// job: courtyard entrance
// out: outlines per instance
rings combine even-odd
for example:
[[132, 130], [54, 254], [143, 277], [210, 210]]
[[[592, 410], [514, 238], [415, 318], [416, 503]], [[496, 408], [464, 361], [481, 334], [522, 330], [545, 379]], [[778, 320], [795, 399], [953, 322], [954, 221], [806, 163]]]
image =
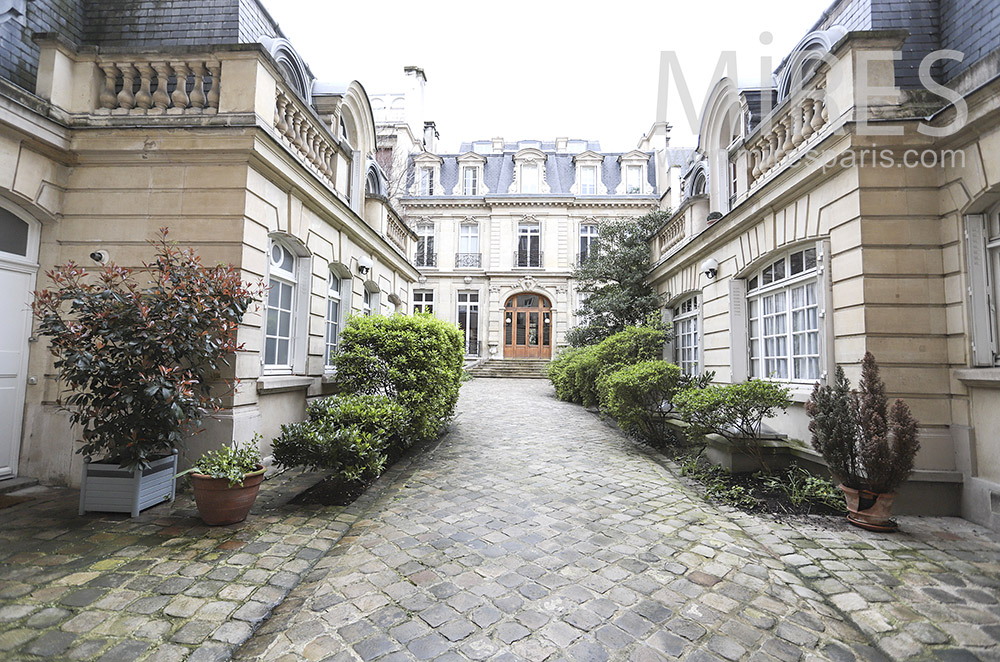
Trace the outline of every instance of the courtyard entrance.
[[551, 354], [551, 305], [548, 299], [542, 295], [531, 293], [515, 294], [506, 300], [504, 314], [504, 358], [550, 359]]

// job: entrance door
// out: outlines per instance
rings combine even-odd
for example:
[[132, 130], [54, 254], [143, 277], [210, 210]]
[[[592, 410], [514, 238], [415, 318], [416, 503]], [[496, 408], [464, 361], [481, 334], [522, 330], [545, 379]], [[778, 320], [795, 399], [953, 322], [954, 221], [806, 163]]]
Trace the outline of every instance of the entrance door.
[[519, 294], [508, 298], [505, 307], [504, 358], [523, 358], [548, 359], [551, 355], [551, 305], [545, 297], [535, 294]]
[[0, 479], [13, 477], [16, 473], [24, 406], [28, 348], [27, 341], [30, 331], [31, 315], [30, 304], [36, 267], [34, 263], [37, 239], [32, 226], [5, 209], [0, 208], [0, 311], [3, 311], [4, 321], [0, 326]]

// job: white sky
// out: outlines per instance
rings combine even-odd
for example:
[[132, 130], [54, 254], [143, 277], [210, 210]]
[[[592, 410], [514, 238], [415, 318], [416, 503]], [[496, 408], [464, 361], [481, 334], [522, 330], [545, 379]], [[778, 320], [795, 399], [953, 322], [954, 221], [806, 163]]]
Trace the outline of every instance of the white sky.
[[[374, 3], [306, 0], [264, 0], [265, 5], [318, 79], [333, 82], [360, 81], [369, 94], [403, 91], [403, 66], [421, 66], [427, 74], [426, 119], [435, 120], [441, 139], [438, 151], [457, 151], [460, 142], [502, 136], [508, 139], [552, 139], [558, 136], [599, 140], [605, 152], [631, 150], [655, 120], [661, 51], [675, 51], [699, 113], [721, 52], [735, 51], [740, 82], [759, 82], [762, 57], [772, 56], [772, 70], [819, 18], [831, 0], [751, 2], [744, 0], [645, 1], [621, 0], [606, 3], [520, 0], [498, 2], [383, 0]], [[672, 147], [694, 146], [696, 128], [691, 128], [672, 84], [667, 109]], [[761, 45], [761, 33], [774, 35], [770, 46]]]

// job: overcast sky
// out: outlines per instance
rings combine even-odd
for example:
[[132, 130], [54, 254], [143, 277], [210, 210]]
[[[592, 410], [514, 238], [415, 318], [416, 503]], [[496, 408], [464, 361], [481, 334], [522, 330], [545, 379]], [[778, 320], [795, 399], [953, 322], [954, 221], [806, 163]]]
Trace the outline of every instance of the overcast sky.
[[[263, 0], [266, 6], [318, 79], [333, 82], [359, 80], [370, 94], [402, 91], [402, 67], [412, 64], [424, 68], [427, 76], [427, 118], [436, 121], [443, 150], [456, 151], [460, 142], [502, 136], [508, 139], [550, 139], [561, 136], [599, 140], [605, 151], [631, 150], [656, 119], [661, 51], [675, 51], [696, 107], [699, 112], [721, 52], [735, 51], [741, 82], [760, 81], [761, 58], [771, 56], [775, 67], [819, 18], [832, 0], [757, 2], [717, 0], [639, 2], [631, 0], [597, 3], [514, 0], [490, 3], [380, 0], [376, 2], [321, 2], [302, 0]], [[695, 139], [675, 87], [670, 87], [666, 119], [673, 125], [672, 146], [693, 146]], [[761, 43], [762, 32], [774, 36], [769, 46]]]

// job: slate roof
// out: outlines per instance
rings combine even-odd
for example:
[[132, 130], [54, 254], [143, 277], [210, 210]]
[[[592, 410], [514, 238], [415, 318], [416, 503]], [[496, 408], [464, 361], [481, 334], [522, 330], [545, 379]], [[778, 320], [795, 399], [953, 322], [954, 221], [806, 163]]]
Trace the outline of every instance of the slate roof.
[[[541, 195], [571, 195], [570, 190], [575, 181], [576, 169], [573, 159], [576, 154], [556, 152], [555, 142], [540, 141], [542, 150], [546, 155], [545, 174], [550, 193]], [[519, 142], [505, 142], [504, 154], [481, 154], [486, 160], [483, 178], [490, 195], [506, 195], [514, 177], [514, 155], [519, 149]], [[459, 177], [458, 157], [472, 151], [472, 142], [466, 142], [461, 145], [459, 154], [436, 154], [443, 160], [440, 171], [441, 195], [451, 196]], [[622, 152], [601, 153], [605, 157], [602, 166], [601, 179], [608, 192], [611, 196], [622, 180], [621, 165], [619, 161]], [[647, 177], [649, 184], [655, 191], [656, 183], [655, 160], [652, 153], [648, 153]], [[587, 141], [588, 149], [599, 153], [599, 141]]]

